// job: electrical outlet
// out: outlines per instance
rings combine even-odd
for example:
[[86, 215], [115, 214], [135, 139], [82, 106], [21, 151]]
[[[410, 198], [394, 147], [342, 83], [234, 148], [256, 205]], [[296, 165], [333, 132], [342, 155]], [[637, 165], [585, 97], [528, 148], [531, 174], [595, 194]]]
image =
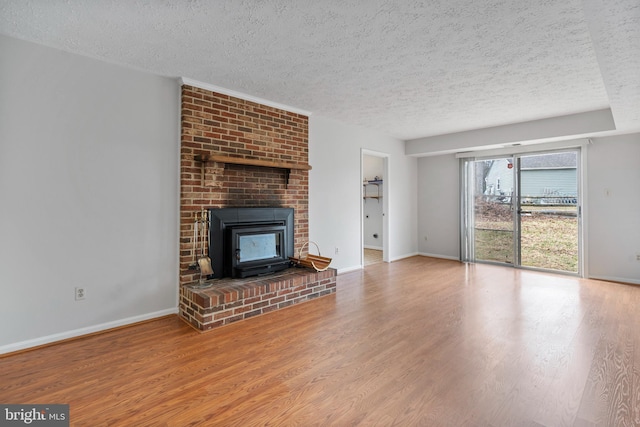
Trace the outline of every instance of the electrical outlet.
[[75, 290], [75, 299], [76, 301], [80, 300], [84, 300], [86, 296], [86, 293], [85, 288], [81, 287], [76, 287]]
[[428, 241], [428, 239], [426, 235], [424, 237], [424, 241]]
[[339, 251], [338, 247], [335, 247], [335, 254], [338, 254], [339, 252]]
[[640, 261], [640, 254], [637, 254], [636, 257], [637, 261]]

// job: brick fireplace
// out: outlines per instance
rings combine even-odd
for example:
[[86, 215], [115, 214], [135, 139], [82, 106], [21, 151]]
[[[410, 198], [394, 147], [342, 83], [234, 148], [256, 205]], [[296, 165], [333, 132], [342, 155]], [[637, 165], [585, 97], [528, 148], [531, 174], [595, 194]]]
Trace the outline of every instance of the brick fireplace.
[[[246, 293], [255, 300], [255, 294], [271, 295], [269, 289], [285, 294], [289, 285], [299, 293], [304, 292], [293, 303], [335, 291], [335, 271], [324, 272], [314, 279], [301, 277], [303, 270], [291, 272], [291, 277], [281, 275], [272, 282], [253, 279], [245, 283], [224, 279], [224, 290], [222, 282], [213, 286], [218, 290], [193, 290], [189, 285], [199, 281], [199, 272], [189, 268], [195, 258], [193, 237], [194, 221], [203, 209], [211, 208], [266, 207], [280, 207], [293, 208], [295, 213], [294, 248], [296, 255], [308, 237], [308, 116], [291, 112], [185, 84], [182, 88], [181, 112], [180, 211], [180, 315], [200, 330], [211, 329], [214, 317], [207, 325], [205, 312], [221, 311], [230, 314], [220, 322], [220, 315], [216, 320], [216, 326], [245, 318], [240, 312], [228, 311], [230, 307], [211, 307], [212, 301], [225, 301], [225, 297], [219, 297], [220, 292], [238, 296], [238, 286], [244, 289], [253, 282], [255, 289]], [[285, 307], [276, 295], [259, 302], [257, 307], [250, 310], [241, 304], [243, 310], [253, 315]], [[239, 298], [226, 296], [226, 305], [231, 297], [236, 308]]]

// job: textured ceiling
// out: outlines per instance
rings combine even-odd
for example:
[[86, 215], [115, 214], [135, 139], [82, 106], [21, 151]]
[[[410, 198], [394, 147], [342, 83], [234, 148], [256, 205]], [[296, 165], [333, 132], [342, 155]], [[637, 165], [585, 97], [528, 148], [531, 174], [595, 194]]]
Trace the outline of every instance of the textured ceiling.
[[111, 62], [172, 77], [183, 77], [305, 110], [324, 116], [374, 129], [405, 139], [410, 139], [602, 109], [611, 107], [618, 130], [640, 130], [640, 0], [393, 0], [253, 0], [163, 0], [0, 0], [0, 33]]

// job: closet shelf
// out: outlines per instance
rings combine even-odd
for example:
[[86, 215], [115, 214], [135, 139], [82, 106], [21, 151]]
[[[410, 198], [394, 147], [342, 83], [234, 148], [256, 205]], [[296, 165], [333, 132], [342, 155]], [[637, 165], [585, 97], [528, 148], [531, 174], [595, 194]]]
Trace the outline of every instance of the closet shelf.
[[[381, 180], [366, 180], [364, 181], [363, 182], [363, 187], [364, 189], [363, 194], [363, 198], [366, 202], [366, 199], [374, 199], [378, 200], [382, 199], [382, 195], [380, 193], [380, 187], [383, 183], [383, 181]], [[366, 190], [368, 185], [373, 185], [377, 187], [377, 194], [375, 195], [367, 195], [367, 191]]]

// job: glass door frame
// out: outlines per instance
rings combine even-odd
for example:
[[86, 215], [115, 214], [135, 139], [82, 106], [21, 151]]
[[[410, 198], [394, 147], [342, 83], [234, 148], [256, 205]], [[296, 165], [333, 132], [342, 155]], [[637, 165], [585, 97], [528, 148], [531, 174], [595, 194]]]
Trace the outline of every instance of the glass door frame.
[[469, 198], [468, 188], [474, 186], [475, 170], [471, 173], [469, 164], [480, 161], [493, 160], [514, 160], [514, 154], [500, 154], [502, 155], [465, 158], [460, 158], [460, 204], [461, 208], [460, 223], [461, 262], [477, 262], [516, 267], [517, 258], [516, 260], [518, 241], [515, 236], [518, 232], [517, 227], [515, 207], [515, 198], [517, 182], [515, 168], [512, 173], [514, 187], [510, 202], [512, 230], [512, 262], [503, 262], [491, 260], [477, 260], [475, 250], [475, 203], [469, 203]]
[[[509, 204], [511, 205], [512, 243], [512, 262], [504, 262], [488, 260], [476, 260], [476, 252], [475, 243], [476, 239], [475, 214], [475, 203], [469, 203], [469, 194], [466, 190], [470, 187], [475, 187], [475, 168], [470, 171], [470, 164], [473, 163], [490, 160], [504, 160], [513, 159], [513, 155], [509, 154], [482, 157], [464, 158], [460, 158], [460, 205], [461, 209], [460, 220], [460, 249], [461, 261], [466, 262], [480, 262], [488, 264], [515, 266], [515, 248], [516, 242], [515, 237], [516, 231], [514, 227], [516, 221], [513, 195]], [[515, 170], [513, 173], [514, 193], [515, 191]]]
[[[584, 230], [582, 207], [584, 203], [583, 182], [583, 172], [584, 150], [581, 146], [535, 151], [501, 153], [497, 155], [477, 157], [460, 157], [459, 175], [460, 181], [460, 258], [462, 262], [497, 264], [521, 269], [534, 270], [583, 277], [585, 272], [584, 263]], [[564, 152], [576, 152], [577, 228], [577, 244], [578, 248], [577, 261], [577, 272], [566, 271], [540, 267], [522, 266], [521, 259], [522, 218], [521, 173], [521, 157], [558, 153]], [[473, 186], [473, 176], [470, 176], [469, 164], [472, 162], [498, 159], [511, 159], [514, 165], [513, 178], [514, 187], [510, 202], [513, 222], [513, 263], [484, 260], [477, 260], [475, 256], [474, 215], [474, 203], [470, 202], [469, 186]]]

